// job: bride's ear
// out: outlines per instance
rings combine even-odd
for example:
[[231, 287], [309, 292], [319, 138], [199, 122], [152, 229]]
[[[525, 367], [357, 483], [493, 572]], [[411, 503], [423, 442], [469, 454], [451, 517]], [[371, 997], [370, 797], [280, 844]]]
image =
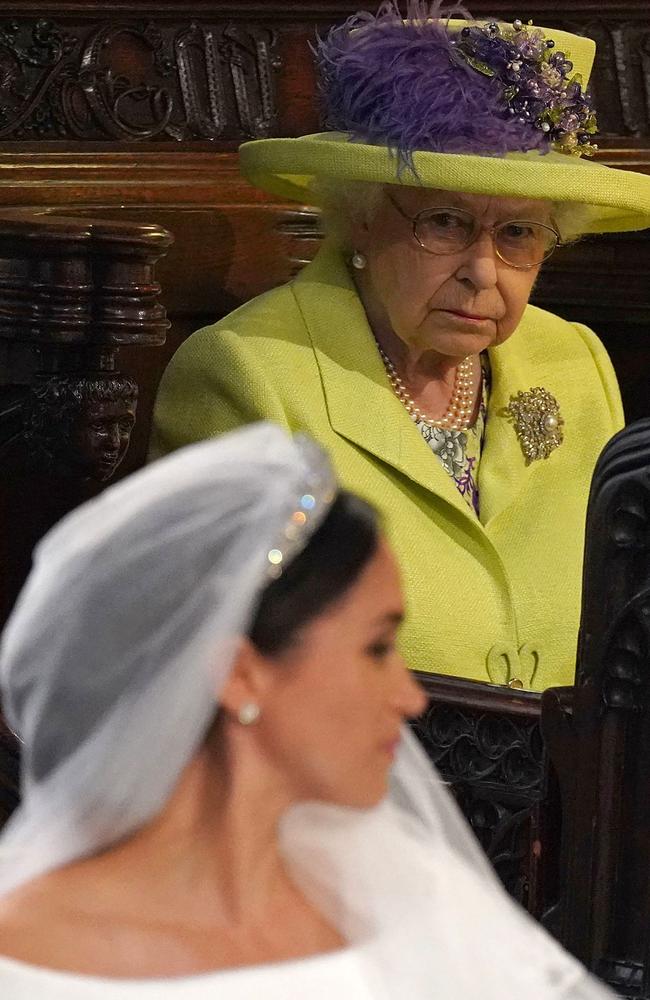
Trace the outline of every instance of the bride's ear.
[[219, 704], [226, 712], [235, 718], [239, 718], [245, 706], [253, 704], [261, 708], [272, 678], [273, 667], [268, 658], [259, 652], [250, 639], [244, 637], [241, 641], [229, 675], [219, 695]]

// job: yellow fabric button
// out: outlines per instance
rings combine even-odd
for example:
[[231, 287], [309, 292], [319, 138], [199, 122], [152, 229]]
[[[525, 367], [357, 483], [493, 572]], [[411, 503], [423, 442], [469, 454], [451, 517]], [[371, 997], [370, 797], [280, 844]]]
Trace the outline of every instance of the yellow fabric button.
[[489, 679], [493, 684], [504, 685], [516, 690], [523, 689], [532, 689], [534, 680], [538, 670], [542, 653], [539, 644], [524, 643], [518, 650], [512, 643], [497, 643], [488, 652], [486, 659], [486, 667]]

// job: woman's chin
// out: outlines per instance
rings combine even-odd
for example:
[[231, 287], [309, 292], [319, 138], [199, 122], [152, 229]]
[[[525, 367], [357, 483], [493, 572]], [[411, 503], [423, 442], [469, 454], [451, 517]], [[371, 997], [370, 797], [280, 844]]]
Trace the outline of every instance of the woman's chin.
[[440, 355], [453, 359], [463, 358], [469, 355], [476, 355], [496, 345], [500, 342], [495, 330], [489, 332], [469, 331], [465, 334], [441, 337], [432, 340], [429, 347]]
[[450, 312], [444, 312], [444, 323], [442, 322], [443, 312], [435, 314], [436, 323], [431, 323], [430, 329], [422, 329], [422, 341], [426, 337], [426, 347], [440, 355], [450, 358], [461, 358], [471, 354], [477, 354], [499, 343], [505, 338], [492, 319], [479, 322], [467, 320]]
[[388, 793], [388, 778], [382, 781], [374, 781], [370, 783], [360, 781], [357, 786], [341, 789], [334, 793], [330, 799], [331, 803], [343, 807], [355, 809], [372, 809], [381, 803]]

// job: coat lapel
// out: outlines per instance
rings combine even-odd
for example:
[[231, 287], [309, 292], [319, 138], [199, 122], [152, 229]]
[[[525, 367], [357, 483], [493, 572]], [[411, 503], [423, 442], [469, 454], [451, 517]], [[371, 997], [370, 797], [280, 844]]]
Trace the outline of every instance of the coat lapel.
[[536, 310], [529, 306], [514, 334], [502, 346], [489, 350], [492, 378], [485, 437], [479, 469], [479, 487], [482, 523], [489, 529], [491, 523], [511, 506], [524, 486], [544, 468], [544, 462], [538, 460], [527, 466], [513, 426], [503, 412], [514, 394], [541, 385], [557, 395], [561, 410], [565, 393], [562, 386], [557, 387], [558, 376], [543, 353], [535, 318]]
[[419, 433], [405, 409], [393, 393], [363, 308], [341, 255], [326, 243], [314, 261], [294, 281], [293, 290], [311, 339], [321, 374], [330, 424], [335, 432], [399, 471], [449, 504], [471, 523], [478, 527], [477, 519]]
[[487, 527], [491, 521], [512, 504], [522, 486], [525, 479], [533, 470], [526, 467], [523, 454], [512, 425], [503, 412], [513, 394], [530, 388], [530, 371], [516, 349], [514, 341], [526, 336], [521, 324], [512, 341], [488, 351], [492, 378], [485, 435], [479, 468], [478, 480], [482, 523]]

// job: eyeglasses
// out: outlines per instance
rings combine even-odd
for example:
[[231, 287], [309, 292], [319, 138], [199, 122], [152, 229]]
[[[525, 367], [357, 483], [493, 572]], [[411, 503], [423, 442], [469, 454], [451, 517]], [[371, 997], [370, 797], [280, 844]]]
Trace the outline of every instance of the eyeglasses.
[[535, 221], [521, 220], [505, 221], [491, 227], [484, 227], [470, 212], [452, 207], [439, 207], [422, 210], [413, 217], [407, 214], [388, 191], [387, 198], [403, 218], [412, 223], [414, 237], [422, 249], [429, 253], [439, 255], [451, 255], [462, 252], [477, 240], [483, 230], [491, 235], [497, 256], [506, 264], [517, 269], [527, 269], [537, 266], [549, 258], [561, 242], [559, 233], [551, 227]]

